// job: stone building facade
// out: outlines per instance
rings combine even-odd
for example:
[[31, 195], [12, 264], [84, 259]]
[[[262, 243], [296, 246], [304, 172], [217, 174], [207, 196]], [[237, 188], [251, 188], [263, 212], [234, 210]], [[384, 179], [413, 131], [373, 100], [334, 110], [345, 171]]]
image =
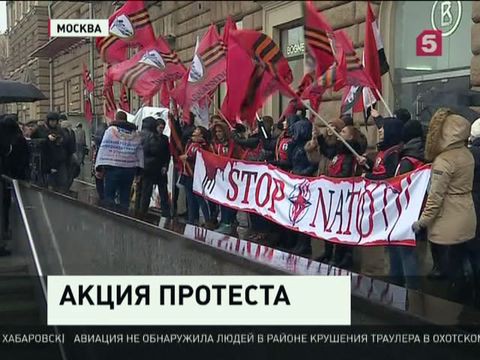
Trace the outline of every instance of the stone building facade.
[[[454, 92], [480, 88], [480, 2], [470, 1], [426, 1], [422, 2], [400, 1], [372, 1], [375, 13], [379, 16], [379, 26], [384, 42], [386, 55], [390, 64], [390, 73], [382, 77], [384, 97], [390, 108], [407, 107], [415, 114], [420, 114], [425, 106], [425, 98], [434, 90], [443, 89]], [[90, 65], [90, 40], [47, 39], [46, 28], [48, 13], [53, 18], [89, 18], [91, 9], [95, 18], [107, 18], [115, 9], [115, 2], [30, 1], [31, 10], [19, 21], [10, 20], [8, 34], [10, 43], [9, 74], [11, 78], [20, 78], [29, 68], [33, 74], [33, 80], [49, 96], [49, 100], [33, 105], [36, 110], [26, 114], [25, 119], [41, 117], [48, 108], [67, 113], [79, 119], [83, 117], [83, 103], [82, 64]], [[191, 61], [197, 36], [202, 36], [212, 22], [221, 30], [228, 14], [237, 22], [238, 27], [261, 30], [274, 38], [290, 62], [297, 85], [303, 74], [303, 25], [302, 5], [301, 1], [146, 1], [156, 35], [167, 36], [172, 45], [186, 65]], [[314, 1], [315, 6], [321, 10], [334, 29], [343, 29], [349, 34], [360, 57], [362, 53], [365, 25], [366, 1]], [[449, 34], [443, 37], [443, 54], [439, 57], [416, 57], [416, 40], [421, 31], [434, 26]], [[104, 67], [95, 50], [94, 55], [95, 102], [97, 115], [103, 116], [101, 92]], [[319, 112], [328, 119], [339, 115], [341, 94], [328, 91], [325, 95]], [[266, 105], [262, 112], [278, 117], [287, 101], [276, 95]], [[140, 106], [139, 100], [131, 93], [131, 104], [134, 111]], [[17, 2], [9, 1], [9, 18]], [[368, 134], [373, 143], [375, 131], [372, 125]], [[216, 99], [217, 104], [225, 90], [219, 89]], [[359, 113], [355, 118], [360, 124], [364, 121]]]

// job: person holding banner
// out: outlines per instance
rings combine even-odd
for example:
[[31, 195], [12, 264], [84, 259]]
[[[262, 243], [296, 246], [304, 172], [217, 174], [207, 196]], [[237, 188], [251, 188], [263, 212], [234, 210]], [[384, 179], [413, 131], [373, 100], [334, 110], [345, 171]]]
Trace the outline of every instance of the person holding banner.
[[[240, 149], [235, 143], [231, 136], [228, 125], [223, 121], [218, 121], [212, 126], [213, 138], [213, 149], [215, 154], [229, 158], [233, 158], [237, 159], [241, 157], [239, 153]], [[236, 219], [236, 210], [229, 208], [225, 206], [221, 206], [220, 214], [221, 216], [220, 225], [217, 231], [226, 234], [231, 234], [233, 229], [233, 224]]]
[[[416, 120], [410, 120], [405, 123], [402, 133], [403, 148], [401, 152], [399, 164], [395, 175], [401, 175], [415, 170], [425, 164], [424, 155], [424, 150], [423, 129], [421, 123]], [[417, 289], [420, 285], [418, 280], [419, 272], [418, 262], [417, 258], [416, 247], [402, 246], [389, 246], [390, 268], [390, 276], [395, 282], [402, 286], [406, 286], [412, 289]], [[421, 233], [415, 237], [419, 240]]]
[[195, 167], [195, 163], [196, 155], [199, 149], [210, 151], [212, 150], [210, 145], [207, 141], [208, 135], [208, 130], [201, 126], [197, 126], [193, 132], [190, 140], [187, 145], [185, 154], [181, 155], [180, 158], [183, 162], [183, 169], [181, 174], [180, 183], [184, 186], [187, 200], [188, 223], [195, 225], [199, 224], [199, 211], [201, 208], [205, 221], [205, 226], [208, 228], [213, 228], [208, 205], [204, 198], [199, 195], [194, 194], [193, 189], [193, 171]]
[[[394, 177], [399, 163], [402, 144], [402, 136], [403, 122], [395, 117], [389, 118], [378, 117], [378, 112], [372, 109], [372, 116], [377, 120], [376, 124], [378, 129], [378, 138], [377, 149], [378, 151], [373, 162], [365, 157], [361, 157], [358, 161], [361, 166], [367, 164], [365, 178], [373, 180], [385, 180]], [[366, 255], [362, 259], [362, 266], [365, 273], [373, 275], [384, 274], [385, 268], [385, 252], [383, 248], [379, 247], [373, 247], [368, 249], [363, 249], [362, 255]]]
[[[316, 169], [314, 165], [312, 165], [308, 159], [305, 149], [306, 143], [310, 140], [312, 131], [312, 123], [305, 118], [302, 118], [293, 125], [292, 134], [293, 132], [292, 141], [288, 149], [288, 160], [292, 167], [291, 172], [296, 175], [307, 176], [313, 176]], [[296, 245], [291, 251], [300, 255], [311, 255], [311, 247], [310, 236], [304, 234], [291, 232]]]
[[429, 241], [438, 246], [441, 272], [447, 275], [449, 282], [449, 289], [455, 291], [457, 296], [462, 297], [461, 291], [467, 289], [463, 267], [465, 262], [469, 262], [475, 270], [478, 266], [471, 251], [474, 241], [477, 222], [472, 194], [475, 164], [474, 158], [466, 146], [470, 133], [470, 123], [463, 117], [454, 113], [448, 108], [439, 108], [434, 115], [430, 123], [426, 144], [426, 160], [433, 161], [432, 167], [431, 184], [425, 207], [419, 220], [412, 225], [413, 230], [418, 233], [426, 227]]
[[[347, 178], [354, 177], [357, 170], [357, 161], [355, 157], [347, 147], [342, 142], [337, 141], [336, 148], [337, 146], [336, 154], [330, 162], [327, 171], [327, 176], [337, 178]], [[327, 241], [325, 244], [325, 252], [321, 260], [323, 262], [330, 262], [336, 266], [342, 268], [350, 268], [353, 264], [353, 249], [351, 246], [339, 244], [333, 244]], [[340, 131], [340, 135], [358, 152], [360, 148], [358, 129], [357, 129], [352, 126], [346, 126]]]

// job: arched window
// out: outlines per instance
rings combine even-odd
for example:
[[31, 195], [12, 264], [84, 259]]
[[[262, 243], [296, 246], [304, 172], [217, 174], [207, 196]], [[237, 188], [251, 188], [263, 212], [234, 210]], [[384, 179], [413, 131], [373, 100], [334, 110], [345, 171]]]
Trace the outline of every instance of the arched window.
[[[395, 23], [394, 42], [394, 86], [395, 108], [404, 107], [408, 109], [425, 124], [429, 121], [431, 104], [440, 99], [439, 93], [449, 94], [449, 102], [455, 103], [455, 95], [470, 89], [471, 32], [472, 1], [397, 1], [394, 5], [391, 21]], [[438, 56], [417, 56], [417, 40], [427, 46], [437, 46], [428, 44], [430, 40], [418, 36], [425, 30], [435, 28], [442, 31], [442, 54]]]

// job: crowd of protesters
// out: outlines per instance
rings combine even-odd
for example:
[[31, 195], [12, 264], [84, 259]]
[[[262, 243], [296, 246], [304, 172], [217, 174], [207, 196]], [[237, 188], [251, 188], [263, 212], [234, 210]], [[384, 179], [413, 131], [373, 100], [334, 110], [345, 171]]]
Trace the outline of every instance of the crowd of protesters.
[[[275, 122], [271, 116], [263, 116], [252, 130], [240, 124], [233, 128], [219, 116], [213, 115], [207, 127], [195, 126], [195, 116], [190, 114], [190, 122], [183, 123], [169, 115], [172, 132], [179, 133], [179, 144], [174, 145], [163, 132], [167, 124], [162, 118], [153, 116], [143, 119], [141, 132], [127, 120], [126, 112], [118, 111], [114, 122], [99, 125], [92, 137], [92, 171], [101, 205], [125, 213], [133, 206], [136, 217], [147, 218], [154, 185], [158, 189], [162, 216], [179, 218], [182, 214], [185, 222], [229, 235], [235, 235], [238, 226], [237, 211], [229, 207], [216, 205], [193, 192], [193, 175], [197, 150], [201, 149], [226, 157], [270, 164], [299, 176], [324, 176], [342, 178], [361, 176], [373, 180], [385, 180], [415, 169], [432, 162], [432, 174], [428, 194], [420, 218], [411, 226], [419, 239], [428, 238], [434, 267], [428, 276], [435, 279], [445, 278], [454, 283], [465, 276], [465, 263], [478, 283], [480, 258], [478, 213], [480, 209], [480, 119], [471, 125], [466, 119], [442, 107], [433, 116], [426, 135], [421, 124], [404, 109], [398, 109], [393, 117], [383, 117], [374, 109], [371, 114], [377, 128], [378, 142], [375, 151], [369, 151], [366, 137], [353, 123], [352, 117], [348, 115], [330, 121], [330, 126], [361, 156], [357, 157], [331, 130], [307, 119], [305, 111], [300, 110]], [[0, 121], [1, 166], [2, 174], [21, 179], [31, 179], [31, 150], [36, 146], [43, 154], [41, 163], [36, 170], [44, 181], [42, 185], [63, 193], [68, 192], [83, 163], [86, 145], [85, 133], [79, 124], [75, 130], [64, 115], [49, 113], [43, 122], [19, 126], [15, 118], [7, 116]], [[249, 240], [279, 247], [303, 256], [312, 256], [311, 236], [286, 229], [258, 215], [249, 214]], [[391, 278], [412, 288], [418, 287], [419, 268], [416, 247], [392, 246], [388, 248]], [[324, 252], [317, 260], [350, 269], [354, 262], [353, 246], [324, 242]], [[178, 153], [174, 156], [175, 182], [173, 198], [169, 198], [167, 175], [172, 153]], [[184, 191], [186, 214], [177, 213], [180, 189]], [[8, 186], [2, 181], [4, 203], [9, 202]], [[8, 221], [3, 221], [2, 234], [8, 233]], [[0, 242], [0, 256], [9, 253]]]

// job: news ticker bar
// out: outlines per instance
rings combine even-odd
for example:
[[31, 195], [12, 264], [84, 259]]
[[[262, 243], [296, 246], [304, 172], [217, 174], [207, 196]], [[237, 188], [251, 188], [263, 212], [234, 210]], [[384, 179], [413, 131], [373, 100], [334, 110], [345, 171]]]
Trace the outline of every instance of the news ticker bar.
[[349, 276], [325, 277], [319, 276], [71, 276], [48, 276], [48, 325], [245, 325], [351, 325], [351, 285]]

